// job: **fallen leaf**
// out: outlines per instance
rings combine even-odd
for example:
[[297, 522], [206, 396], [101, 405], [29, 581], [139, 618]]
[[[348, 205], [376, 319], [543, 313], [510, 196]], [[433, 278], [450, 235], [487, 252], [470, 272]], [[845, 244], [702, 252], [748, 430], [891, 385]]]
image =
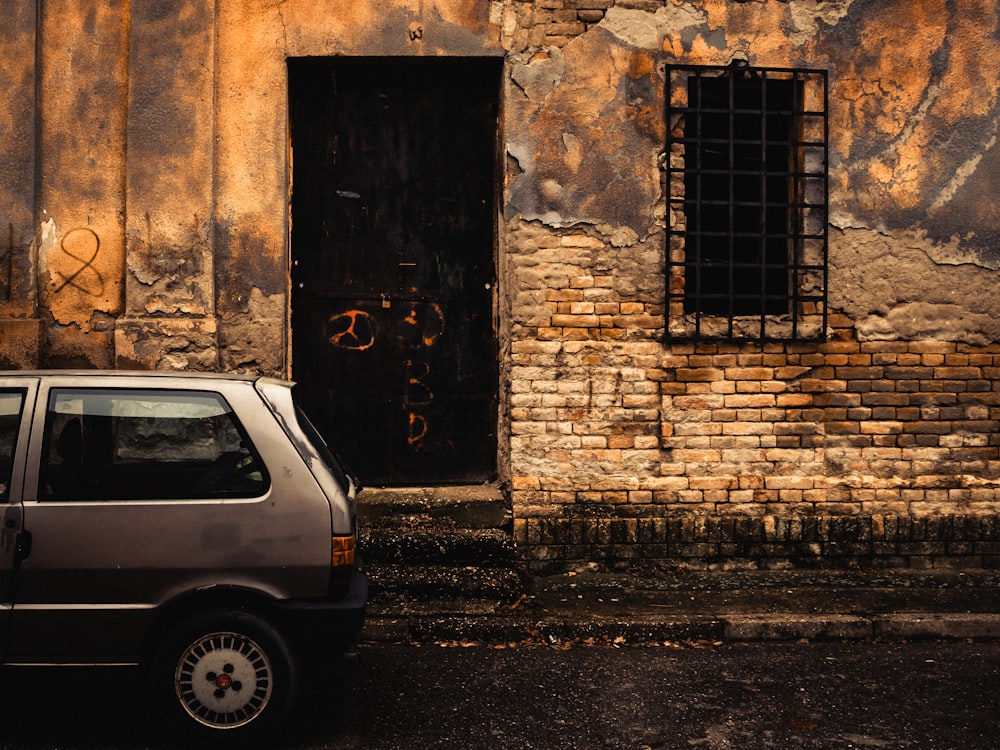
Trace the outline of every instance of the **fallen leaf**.
[[529, 598], [527, 594], [522, 594], [517, 601], [510, 605], [509, 609], [517, 609], [525, 600]]

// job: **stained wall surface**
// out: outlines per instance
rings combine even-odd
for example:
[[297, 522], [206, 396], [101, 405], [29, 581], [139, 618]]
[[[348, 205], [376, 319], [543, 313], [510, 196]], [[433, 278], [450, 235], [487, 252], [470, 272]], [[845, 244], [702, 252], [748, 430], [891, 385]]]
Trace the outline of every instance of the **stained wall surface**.
[[[292, 56], [492, 56], [504, 59], [501, 198], [497, 235], [497, 329], [501, 375], [498, 474], [513, 503], [515, 536], [526, 556], [540, 563], [579, 559], [752, 558], [771, 550], [776, 560], [845, 552], [809, 519], [854, 518], [865, 528], [855, 555], [875, 554], [895, 564], [951, 559], [977, 565], [1000, 552], [1000, 536], [967, 526], [997, 512], [1000, 496], [1000, 207], [991, 197], [999, 192], [1000, 11], [992, 0], [943, 5], [937, 0], [444, 0], [316, 3], [309, 0], [11, 0], [0, 5], [0, 66], [7, 84], [0, 120], [0, 365], [240, 370], [289, 375], [289, 144], [286, 62]], [[736, 60], [763, 67], [824, 69], [829, 75], [829, 317], [825, 342], [663, 343], [667, 211], [665, 73], [667, 64], [727, 65]], [[957, 518], [925, 547], [908, 547], [920, 533], [891, 519]], [[754, 522], [734, 532], [733, 518]]]

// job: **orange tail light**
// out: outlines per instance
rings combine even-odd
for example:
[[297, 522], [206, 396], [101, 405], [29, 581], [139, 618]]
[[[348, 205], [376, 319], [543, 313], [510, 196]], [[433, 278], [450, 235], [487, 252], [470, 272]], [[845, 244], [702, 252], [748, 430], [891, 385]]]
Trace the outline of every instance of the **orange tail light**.
[[354, 534], [347, 536], [332, 536], [331, 541], [331, 566], [336, 567], [351, 566], [355, 563], [356, 543], [356, 538]]

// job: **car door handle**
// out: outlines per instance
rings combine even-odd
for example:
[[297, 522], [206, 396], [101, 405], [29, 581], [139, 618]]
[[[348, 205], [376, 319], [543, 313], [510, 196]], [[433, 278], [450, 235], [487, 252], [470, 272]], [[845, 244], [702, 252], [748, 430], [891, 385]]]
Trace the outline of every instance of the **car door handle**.
[[15, 557], [15, 564], [27, 559], [31, 555], [32, 541], [32, 536], [30, 532], [26, 531], [22, 531], [16, 536], [14, 559]]

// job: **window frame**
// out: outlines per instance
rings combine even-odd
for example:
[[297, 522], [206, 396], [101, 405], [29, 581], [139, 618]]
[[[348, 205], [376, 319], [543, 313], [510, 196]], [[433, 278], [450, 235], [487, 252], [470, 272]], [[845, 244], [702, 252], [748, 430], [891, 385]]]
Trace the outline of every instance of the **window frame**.
[[0, 460], [0, 504], [8, 503], [10, 499], [16, 461], [18, 454], [19, 440], [23, 426], [25, 406], [27, 398], [27, 389], [0, 387], [0, 400], [7, 396], [19, 399], [18, 409], [16, 413], [0, 413], [0, 420], [8, 416], [13, 429], [8, 433], [0, 433], [0, 441], [10, 439], [10, 457], [9, 464]]
[[[727, 66], [667, 65], [665, 102], [667, 127], [666, 170], [667, 217], [665, 341], [751, 341], [826, 340], [828, 308], [828, 74], [820, 69], [751, 67], [741, 60]], [[785, 139], [767, 138], [769, 124], [786, 124]], [[748, 137], [738, 131], [736, 122], [752, 123], [758, 117], [757, 131]], [[745, 196], [736, 189], [757, 178], [757, 194]], [[722, 107], [710, 100], [722, 89], [728, 89], [728, 100]], [[706, 155], [711, 148], [729, 151], [713, 163]], [[760, 97], [748, 106], [745, 98], [757, 85]], [[752, 160], [760, 164], [756, 171], [745, 166]], [[784, 198], [776, 201], [772, 194], [785, 190]], [[788, 91], [784, 101], [772, 94]], [[759, 290], [745, 291], [756, 282]], [[779, 291], [784, 279], [786, 293]]]
[[[235, 411], [221, 392], [208, 390], [149, 387], [57, 386], [49, 388], [44, 413], [43, 438], [39, 455], [38, 500], [47, 503], [74, 502], [182, 502], [245, 499], [258, 499], [270, 492], [271, 480], [261, 455]], [[225, 419], [225, 428], [233, 430], [244, 453], [240, 463], [233, 463], [237, 451], [217, 451], [214, 460], [119, 460], [123, 444], [116, 433], [122, 420], [165, 417], [89, 413], [85, 404], [81, 414], [57, 409], [57, 403], [68, 403], [74, 396], [82, 400], [97, 397], [116, 397], [133, 401], [166, 404], [173, 398], [182, 404], [186, 395], [193, 400], [183, 406], [194, 407], [194, 398], [218, 409], [219, 413], [179, 416], [177, 420], [210, 420]], [[51, 458], [59, 453], [62, 430], [74, 419], [90, 417], [92, 423], [106, 420], [105, 460], [84, 461], [82, 447], [79, 464], [63, 459], [57, 462]], [[54, 490], [51, 483], [58, 480], [59, 472], [73, 476], [59, 467], [80, 465], [78, 484], [70, 492]], [[221, 480], [255, 473], [259, 476], [252, 491], [225, 485]], [[159, 472], [151, 472], [160, 480], [135, 478], [130, 481], [125, 475], [130, 472], [138, 474], [143, 467], [160, 466]], [[70, 418], [61, 426], [59, 435], [54, 435], [57, 418], [68, 414]], [[99, 470], [108, 472], [99, 486], [93, 480]], [[81, 424], [80, 442], [93, 441], [93, 435], [86, 435]], [[213, 485], [206, 484], [213, 471], [220, 482]], [[196, 467], [203, 470], [198, 476], [199, 482], [189, 472]], [[177, 434], [173, 436], [174, 443], [180, 445]], [[164, 487], [180, 488], [170, 493]]]

